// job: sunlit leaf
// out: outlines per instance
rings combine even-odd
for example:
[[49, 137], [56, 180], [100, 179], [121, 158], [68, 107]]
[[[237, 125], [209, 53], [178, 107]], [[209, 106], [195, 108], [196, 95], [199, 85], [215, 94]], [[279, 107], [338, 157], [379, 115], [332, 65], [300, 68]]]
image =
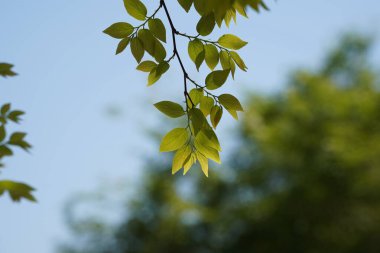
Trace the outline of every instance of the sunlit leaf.
[[160, 152], [169, 152], [177, 150], [185, 145], [189, 138], [189, 133], [187, 129], [185, 128], [175, 128], [165, 135], [162, 140], [160, 147]]
[[181, 105], [178, 104], [170, 101], [162, 101], [153, 105], [163, 113], [168, 116], [173, 118], [177, 118], [182, 116], [185, 114], [184, 110]]

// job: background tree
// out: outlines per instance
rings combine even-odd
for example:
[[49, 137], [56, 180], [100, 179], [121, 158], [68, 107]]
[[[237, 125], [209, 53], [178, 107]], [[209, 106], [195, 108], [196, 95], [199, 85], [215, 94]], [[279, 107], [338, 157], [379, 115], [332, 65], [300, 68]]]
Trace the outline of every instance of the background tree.
[[361, 37], [346, 36], [333, 52], [329, 54], [319, 70], [314, 72], [301, 70], [293, 74], [287, 90], [276, 96], [253, 96], [240, 131], [239, 147], [230, 162], [228, 173], [205, 180], [200, 175], [189, 178], [167, 177], [162, 173], [168, 163], [151, 167], [139, 195], [126, 207], [124, 220], [116, 225], [105, 221], [88, 217], [77, 219], [75, 205], [70, 205], [68, 218], [75, 239], [72, 244], [61, 247], [60, 253], [102, 253], [163, 252], [167, 253], [208, 252], [267, 252], [312, 253], [316, 252], [337, 253], [374, 253], [380, 251], [380, 157], [380, 105], [379, 80], [368, 61], [369, 40]]

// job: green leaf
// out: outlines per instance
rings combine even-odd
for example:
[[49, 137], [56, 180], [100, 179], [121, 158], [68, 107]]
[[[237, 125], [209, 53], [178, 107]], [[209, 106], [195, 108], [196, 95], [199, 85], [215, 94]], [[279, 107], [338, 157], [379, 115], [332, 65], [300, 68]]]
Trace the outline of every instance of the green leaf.
[[161, 77], [161, 75], [157, 75], [157, 68], [156, 68], [152, 69], [152, 70], [148, 76], [148, 84], [146, 85], [150, 86], [157, 82]]
[[27, 151], [31, 146], [28, 142], [24, 141], [24, 139], [26, 135], [26, 133], [20, 132], [16, 132], [12, 134], [8, 142], [11, 145], [17, 146]]
[[220, 52], [220, 59], [221, 65], [224, 70], [227, 69], [231, 69], [230, 61], [230, 57], [228, 53], [228, 52], [223, 50], [223, 51]]
[[209, 142], [205, 135], [201, 132], [196, 136], [195, 140], [194, 145], [197, 151], [199, 152], [207, 158], [208, 158], [218, 163], [221, 163], [219, 152], [215, 149], [209, 146]]
[[209, 142], [208, 141], [209, 146], [219, 151], [222, 151], [219, 141], [215, 133], [211, 127], [210, 127], [202, 130], [202, 132], [207, 138]]
[[219, 70], [211, 72], [206, 78], [206, 87], [210, 90], [214, 90], [222, 86], [226, 81], [229, 75], [230, 71], [230, 70], [226, 69], [228, 70]]
[[192, 89], [189, 93], [189, 95], [191, 99], [194, 104], [194, 106], [198, 105], [199, 104], [202, 97], [203, 97], [203, 93], [204, 93], [202, 89], [198, 88], [194, 89]]
[[1, 115], [5, 116], [9, 111], [11, 107], [11, 104], [9, 103], [7, 103], [3, 105], [0, 110]]
[[11, 76], [13, 76], [18, 75], [16, 73], [12, 71], [12, 69], [14, 65], [7, 63], [0, 63], [0, 76], [6, 77]]
[[237, 111], [233, 110], [228, 110], [227, 108], [227, 110], [232, 117], [236, 120], [238, 120], [238, 116]]
[[241, 104], [237, 98], [230, 94], [223, 94], [218, 97], [219, 102], [228, 110], [239, 111], [243, 111]]
[[166, 31], [165, 27], [163, 23], [160, 19], [156, 18], [157, 19], [151, 19], [148, 21], [148, 25], [150, 30], [156, 38], [160, 39], [161, 41], [166, 42]]
[[216, 128], [220, 121], [222, 117], [223, 113], [223, 110], [218, 106], [216, 105], [212, 107], [210, 115], [210, 119], [212, 124], [214, 128]]
[[248, 44], [248, 43], [242, 40], [238, 37], [234, 35], [230, 34], [225, 34], [219, 38], [218, 43], [222, 46], [226, 48], [231, 49], [237, 50], [242, 48], [243, 47]]
[[196, 39], [194, 40], [189, 42], [188, 47], [188, 53], [191, 59], [195, 64], [198, 70], [205, 57], [204, 46], [202, 42], [198, 39]]
[[151, 31], [147, 29], [140, 29], [138, 33], [138, 38], [139, 38], [143, 45], [143, 47], [150, 55], [154, 56], [156, 39], [155, 38]]
[[219, 54], [217, 49], [216, 46], [215, 46], [211, 44], [207, 44], [204, 46], [205, 52], [205, 59], [206, 63], [211, 70], [215, 70], [214, 69], [217, 65], [219, 61]]
[[138, 63], [140, 63], [144, 55], [144, 49], [143, 45], [140, 40], [139, 38], [134, 38], [132, 39], [131, 40], [131, 50], [132, 54]]
[[0, 197], [4, 192], [8, 192], [12, 200], [16, 202], [20, 201], [23, 198], [33, 202], [37, 202], [36, 201], [35, 197], [30, 193], [35, 189], [30, 186], [26, 184], [7, 180], [3, 180], [5, 181], [0, 181]]
[[176, 103], [169, 101], [162, 101], [153, 105], [160, 111], [166, 115], [173, 118], [177, 118], [182, 116], [185, 115], [184, 108], [183, 110], [182, 106]]
[[162, 140], [160, 147], [160, 152], [169, 152], [177, 150], [185, 145], [189, 138], [189, 134], [187, 129], [185, 128], [175, 128], [165, 135]]
[[193, 3], [193, 0], [178, 0], [179, 3], [186, 12], [190, 12], [189, 11]]
[[200, 103], [200, 109], [205, 116], [206, 118], [211, 112], [211, 110], [214, 105], [214, 100], [213, 98], [204, 96], [204, 97], [201, 98]]
[[5, 127], [4, 125], [0, 125], [0, 143], [4, 140], [6, 136], [6, 132]]
[[130, 40], [130, 38], [126, 38], [122, 39], [119, 43], [116, 51], [116, 55], [122, 53], [126, 48], [129, 44]]
[[168, 62], [164, 61], [163, 61], [159, 63], [157, 67], [156, 73], [161, 76], [169, 70], [170, 66]]
[[191, 154], [187, 160], [185, 162], [184, 166], [184, 170], [183, 175], [186, 175], [187, 173], [196, 162], [197, 161], [196, 156], [194, 153], [191, 153]]
[[141, 71], [144, 72], [151, 72], [155, 67], [156, 69], [157, 65], [155, 62], [151, 61], [146, 61], [142, 62], [138, 65], [136, 69]]
[[172, 165], [172, 174], [174, 174], [178, 172], [182, 167], [183, 169], [184, 164], [191, 154], [192, 151], [191, 146], [187, 145], [183, 147], [176, 152], [173, 158]]
[[241, 57], [235, 52], [231, 51], [230, 54], [235, 63], [236, 63], [241, 70], [246, 71], [248, 69]]
[[144, 4], [139, 0], [124, 0], [124, 5], [126, 9], [129, 14], [130, 15], [138, 20], [144, 21], [146, 19], [147, 11], [147, 10]]
[[26, 114], [22, 111], [15, 110], [15, 111], [10, 112], [8, 115], [8, 119], [9, 119], [14, 122], [17, 123], [21, 120], [20, 116]]
[[193, 129], [195, 134], [196, 134], [201, 130], [203, 129], [206, 124], [206, 126], [208, 125], [207, 120], [203, 114], [200, 109], [196, 108], [192, 108], [189, 112], [189, 114]]
[[196, 27], [197, 31], [200, 35], [205, 36], [209, 35], [213, 30], [215, 26], [215, 18], [214, 13], [210, 13], [210, 14], [201, 17]]
[[167, 54], [165, 48], [162, 44], [161, 42], [156, 39], [154, 51], [154, 57], [157, 62], [159, 62], [163, 61], [166, 57]]
[[1, 145], [0, 148], [0, 158], [4, 157], [5, 156], [11, 156], [13, 155], [13, 151], [5, 145]]
[[120, 22], [113, 24], [109, 27], [103, 31], [105, 33], [114, 38], [121, 39], [125, 38], [132, 34], [133, 30], [134, 32], [134, 28], [131, 24], [123, 22]]
[[196, 155], [197, 159], [199, 162], [201, 166], [201, 168], [206, 177], [208, 177], [208, 169], [209, 171], [208, 163], [208, 159], [203, 155], [199, 152], [196, 152]]

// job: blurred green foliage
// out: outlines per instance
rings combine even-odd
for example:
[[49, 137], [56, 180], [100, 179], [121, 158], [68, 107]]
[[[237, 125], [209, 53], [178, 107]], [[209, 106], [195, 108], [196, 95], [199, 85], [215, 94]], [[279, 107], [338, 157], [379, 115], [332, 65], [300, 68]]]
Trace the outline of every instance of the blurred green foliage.
[[150, 170], [139, 194], [126, 208], [124, 220], [116, 225], [100, 220], [86, 219], [74, 219], [75, 213], [70, 212], [70, 224], [75, 239], [73, 243], [60, 248], [61, 253], [195, 253], [220, 253], [245, 252], [274, 253], [282, 252], [295, 253], [380, 253], [380, 105], [379, 80], [367, 60], [371, 40], [351, 35], [343, 38], [336, 50], [329, 54], [319, 71], [298, 71], [293, 74], [288, 88], [281, 95], [265, 96], [252, 96], [241, 128], [238, 148], [230, 160], [228, 174], [212, 175], [205, 181], [200, 175], [188, 178], [169, 177], [162, 172], [168, 165], [163, 164]]

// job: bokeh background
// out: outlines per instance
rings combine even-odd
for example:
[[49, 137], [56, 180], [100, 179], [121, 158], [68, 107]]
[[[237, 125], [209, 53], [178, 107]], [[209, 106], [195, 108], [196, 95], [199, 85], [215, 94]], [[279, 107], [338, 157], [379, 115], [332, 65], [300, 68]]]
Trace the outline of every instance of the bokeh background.
[[[213, 165], [209, 179], [204, 179], [195, 168], [187, 177], [170, 175], [170, 157], [159, 155], [157, 137], [171, 127], [169, 123], [151, 104], [167, 98], [179, 102], [181, 91], [174, 65], [162, 80], [150, 89], [145, 86], [145, 74], [135, 72], [135, 65], [129, 53], [117, 57], [113, 55], [117, 43], [100, 32], [112, 23], [129, 19], [124, 10], [122, 1], [41, 1], [36, 2], [22, 1], [0, 1], [1, 61], [14, 63], [19, 76], [1, 81], [0, 102], [11, 102], [16, 107], [28, 112], [20, 128], [28, 132], [28, 139], [34, 146], [31, 154], [17, 153], [15, 158], [6, 160], [7, 167], [0, 177], [28, 182], [37, 188], [38, 205], [25, 202], [14, 204], [6, 197], [0, 198], [0, 253], [47, 252], [237, 252], [347, 252], [379, 252], [380, 218], [380, 141], [379, 62], [380, 2], [373, 0], [360, 1], [275, 1], [268, 3], [271, 11], [258, 14], [251, 12], [250, 19], [241, 19], [229, 29], [251, 43], [242, 52], [250, 71], [238, 75], [225, 89], [243, 99], [247, 111], [239, 123], [226, 116], [219, 132], [223, 148], [223, 166]], [[179, 30], [194, 31], [192, 20], [198, 20], [193, 12], [186, 18], [176, 2], [171, 0], [169, 6]], [[201, 79], [203, 72], [197, 73], [189, 61], [185, 61], [195, 78]], [[157, 3], [146, 1], [148, 8], [153, 9]], [[180, 47], [186, 52], [185, 39]]]

